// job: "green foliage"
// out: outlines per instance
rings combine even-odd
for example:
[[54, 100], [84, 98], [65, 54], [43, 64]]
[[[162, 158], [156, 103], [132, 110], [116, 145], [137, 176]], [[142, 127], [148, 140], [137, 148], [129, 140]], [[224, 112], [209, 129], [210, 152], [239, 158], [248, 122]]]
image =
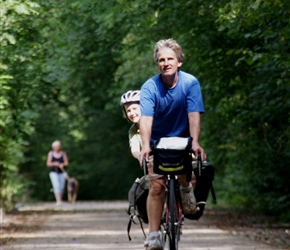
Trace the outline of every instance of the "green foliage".
[[1, 195], [0, 193], [1, 204], [7, 207], [11, 207], [13, 202], [13, 197], [26, 190], [28, 185], [23, 183], [23, 176], [18, 175], [19, 164], [25, 160], [23, 156], [23, 149], [28, 143], [23, 137], [34, 133], [34, 123], [37, 118], [40, 107], [38, 101], [42, 100], [41, 83], [38, 72], [41, 68], [42, 54], [39, 42], [38, 24], [35, 20], [39, 13], [39, 5], [31, 1], [6, 1], [1, 4], [1, 30], [0, 41], [1, 51], [0, 74], [0, 82], [1, 86], [0, 93], [0, 109], [1, 113], [0, 122], [0, 155]]
[[206, 110], [202, 118], [203, 130], [201, 140], [211, 161], [217, 166], [217, 193], [230, 204], [237, 206], [245, 206], [273, 214], [284, 213], [290, 205], [290, 193], [288, 181], [290, 157], [289, 152], [290, 125], [289, 76], [290, 69], [289, 44], [290, 33], [289, 20], [289, 4], [287, 0], [267, 1], [252, 0], [247, 2], [222, 0], [205, 2], [199, 0], [175, 1], [151, 0], [85, 1], [43, 1], [6, 1], [1, 24], [4, 28], [0, 40], [3, 51], [1, 57], [1, 93], [0, 98], [1, 120], [1, 187], [5, 186], [5, 191], [0, 196], [9, 203], [13, 203], [13, 197], [29, 187], [31, 197], [44, 200], [53, 200], [53, 195], [49, 193], [50, 185], [45, 162], [52, 140], [61, 139], [70, 161], [68, 172], [80, 180], [80, 199], [125, 199], [129, 188], [135, 177], [142, 174], [135, 159], [130, 156], [127, 134], [130, 125], [122, 117], [119, 101], [120, 95], [129, 89], [139, 89], [144, 81], [158, 72], [153, 60], [153, 46], [160, 39], [174, 37], [183, 47], [186, 56], [182, 69], [197, 76], [201, 83]]
[[[230, 3], [223, 9], [218, 21], [220, 30], [228, 39], [229, 43], [221, 49], [216, 48], [213, 56], [223, 68], [229, 56], [233, 59], [232, 63], [235, 67], [230, 67], [221, 73], [222, 82], [229, 86], [225, 89], [217, 88], [212, 95], [223, 98], [219, 100], [209, 101], [210, 111], [216, 123], [209, 123], [211, 127], [207, 132], [207, 136], [212, 136], [222, 127], [224, 135], [220, 137], [214, 137], [212, 142], [222, 138], [219, 146], [224, 154], [222, 157], [228, 162], [223, 162], [225, 171], [225, 187], [231, 187], [227, 191], [230, 202], [232, 197], [241, 197], [241, 204], [268, 212], [275, 213], [287, 210], [290, 204], [289, 187], [287, 180], [282, 177], [290, 174], [288, 167], [289, 159], [289, 136], [287, 132], [289, 128], [289, 81], [289, 56], [285, 56], [285, 51], [289, 51], [289, 21], [287, 17], [287, 3], [278, 2], [274, 4], [253, 2], [252, 4], [237, 4]], [[223, 123], [217, 123], [218, 119]]]

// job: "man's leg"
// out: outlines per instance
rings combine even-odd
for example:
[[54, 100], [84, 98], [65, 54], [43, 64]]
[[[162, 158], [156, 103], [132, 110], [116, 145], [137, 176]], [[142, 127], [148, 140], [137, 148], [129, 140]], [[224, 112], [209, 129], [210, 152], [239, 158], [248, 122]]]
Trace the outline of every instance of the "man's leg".
[[164, 184], [165, 178], [164, 176], [160, 176], [160, 178], [150, 180], [149, 190], [149, 194], [147, 200], [147, 210], [149, 222], [149, 233], [146, 238], [144, 245], [146, 249], [150, 249], [161, 250], [162, 248], [159, 232], [162, 215], [164, 202], [165, 198], [165, 188]]
[[162, 216], [163, 208], [165, 197], [165, 193], [164, 178], [159, 178], [161, 179], [150, 180], [150, 184], [149, 193], [147, 200], [147, 209], [149, 221], [149, 231], [152, 232], [158, 232], [159, 230], [161, 220]]
[[[186, 181], [186, 175], [180, 175], [179, 174], [178, 179], [182, 187], [183, 186], [185, 188], [189, 186], [189, 182]], [[194, 190], [195, 187], [196, 185], [196, 178], [194, 172], [192, 171], [191, 181], [190, 181]]]
[[196, 205], [196, 200], [194, 194], [194, 188], [196, 183], [196, 179], [194, 174], [192, 171], [192, 175], [190, 183], [186, 181], [186, 175], [182, 175], [178, 176], [178, 179], [180, 183], [180, 192], [182, 201], [182, 205], [184, 213], [187, 214], [193, 214], [197, 212], [199, 210]]

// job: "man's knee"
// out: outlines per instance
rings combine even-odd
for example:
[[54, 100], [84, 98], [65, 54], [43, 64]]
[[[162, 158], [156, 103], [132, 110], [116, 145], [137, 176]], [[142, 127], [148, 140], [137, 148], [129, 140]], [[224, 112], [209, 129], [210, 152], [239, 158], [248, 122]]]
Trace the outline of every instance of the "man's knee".
[[163, 180], [159, 179], [155, 179], [157, 180], [151, 180], [150, 183], [150, 195], [155, 196], [163, 196], [165, 192], [165, 187], [163, 183]]

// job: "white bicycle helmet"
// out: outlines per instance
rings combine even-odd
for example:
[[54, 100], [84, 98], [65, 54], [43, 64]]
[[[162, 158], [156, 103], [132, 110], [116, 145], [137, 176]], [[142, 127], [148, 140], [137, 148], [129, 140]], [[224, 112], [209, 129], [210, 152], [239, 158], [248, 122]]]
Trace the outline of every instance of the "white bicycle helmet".
[[140, 92], [139, 90], [131, 91], [131, 90], [125, 93], [121, 96], [120, 105], [123, 106], [125, 104], [135, 102], [140, 102]]

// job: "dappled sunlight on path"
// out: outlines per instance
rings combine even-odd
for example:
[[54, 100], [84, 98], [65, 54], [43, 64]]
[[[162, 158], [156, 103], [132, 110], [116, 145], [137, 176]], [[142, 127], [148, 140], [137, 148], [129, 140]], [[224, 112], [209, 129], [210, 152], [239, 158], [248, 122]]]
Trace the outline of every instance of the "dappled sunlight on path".
[[[1, 250], [16, 249], [33, 250], [78, 250], [101, 249], [105, 250], [114, 249], [143, 249], [143, 236], [139, 225], [133, 225], [130, 233], [132, 238], [131, 242], [128, 240], [126, 228], [127, 230], [128, 217], [126, 213], [127, 206], [127, 202], [81, 202], [74, 206], [66, 205], [58, 207], [50, 203], [43, 203], [32, 206], [27, 206], [20, 209], [23, 213], [47, 214], [47, 219], [37, 228], [29, 232], [22, 231], [7, 235], [4, 234], [3, 237], [9, 237], [14, 239], [8, 245], [4, 246]], [[188, 250], [190, 249], [201, 250], [210, 249], [214, 250], [263, 249], [272, 249], [268, 247], [237, 235], [232, 235], [226, 231], [219, 229], [210, 223], [205, 216], [199, 221], [192, 221], [186, 220], [182, 232], [180, 245], [180, 249]]]

